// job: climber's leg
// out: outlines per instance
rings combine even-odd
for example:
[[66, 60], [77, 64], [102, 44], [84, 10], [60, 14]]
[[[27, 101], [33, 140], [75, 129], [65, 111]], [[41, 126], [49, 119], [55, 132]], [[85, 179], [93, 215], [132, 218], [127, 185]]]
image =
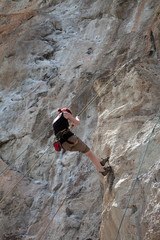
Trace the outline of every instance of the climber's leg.
[[90, 158], [93, 163], [98, 169], [100, 172], [104, 172], [105, 171], [101, 164], [99, 163], [102, 161], [101, 158], [97, 157], [90, 149], [87, 153], [85, 153], [86, 156]]

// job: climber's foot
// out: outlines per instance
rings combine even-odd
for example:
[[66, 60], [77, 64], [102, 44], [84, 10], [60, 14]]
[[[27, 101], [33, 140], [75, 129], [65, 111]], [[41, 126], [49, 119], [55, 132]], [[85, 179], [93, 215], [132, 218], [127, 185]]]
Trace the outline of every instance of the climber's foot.
[[109, 157], [107, 157], [103, 159], [102, 160], [100, 163], [103, 167], [106, 163], [107, 162], [109, 162]]
[[104, 176], [106, 176], [111, 169], [111, 166], [106, 166], [108, 167], [104, 167], [104, 172], [99, 172]]

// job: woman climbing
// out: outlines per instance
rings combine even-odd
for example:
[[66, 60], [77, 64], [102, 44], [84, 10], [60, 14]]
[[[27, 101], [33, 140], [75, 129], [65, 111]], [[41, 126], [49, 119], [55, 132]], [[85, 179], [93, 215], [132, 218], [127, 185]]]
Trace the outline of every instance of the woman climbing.
[[93, 163], [97, 168], [103, 176], [106, 176], [107, 174], [111, 169], [111, 167], [110, 166], [104, 167], [105, 163], [109, 160], [109, 158], [103, 159], [100, 158], [95, 155], [84, 142], [70, 131], [69, 126], [69, 120], [71, 123], [71, 128], [76, 125], [80, 125], [80, 121], [78, 116], [75, 117], [77, 118], [74, 118], [70, 109], [66, 108], [59, 108], [58, 111], [58, 115], [53, 121], [53, 127], [56, 137], [60, 142], [61, 145], [64, 150], [73, 151], [78, 151], [83, 153], [88, 157], [90, 158]]

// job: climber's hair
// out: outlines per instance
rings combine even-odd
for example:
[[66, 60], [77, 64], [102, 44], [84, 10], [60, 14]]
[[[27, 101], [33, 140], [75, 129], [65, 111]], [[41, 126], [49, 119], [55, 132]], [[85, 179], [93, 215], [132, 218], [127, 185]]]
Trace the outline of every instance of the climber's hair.
[[59, 114], [64, 111], [66, 111], [71, 114], [72, 114], [72, 111], [70, 109], [66, 108], [61, 108], [63, 109], [59, 108], [58, 109], [57, 111], [58, 113]]

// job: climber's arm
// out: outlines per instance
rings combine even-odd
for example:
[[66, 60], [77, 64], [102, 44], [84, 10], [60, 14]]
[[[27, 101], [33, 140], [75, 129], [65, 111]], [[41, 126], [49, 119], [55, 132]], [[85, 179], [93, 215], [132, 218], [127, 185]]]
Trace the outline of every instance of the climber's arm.
[[76, 125], [80, 125], [80, 121], [78, 116], [77, 115], [75, 119], [71, 114], [67, 112], [63, 112], [63, 115], [66, 119], [71, 121], [71, 124], [72, 126]]

